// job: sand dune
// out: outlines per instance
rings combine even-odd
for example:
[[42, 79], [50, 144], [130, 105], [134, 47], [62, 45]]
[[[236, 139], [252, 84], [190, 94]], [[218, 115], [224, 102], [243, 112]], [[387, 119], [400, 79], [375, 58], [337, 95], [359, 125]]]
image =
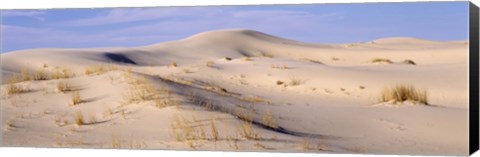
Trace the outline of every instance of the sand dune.
[[[205, 32], [180, 40], [133, 48], [43, 49], [34, 49], [9, 52], [0, 56], [2, 67], [2, 109], [3, 145], [10, 146], [122, 148], [219, 150], [256, 151], [361, 153], [441, 155], [466, 155], [468, 151], [468, 43], [464, 41], [431, 41], [406, 37], [386, 38], [366, 42], [346, 44], [312, 44], [280, 38], [252, 30], [233, 29]], [[422, 104], [413, 100], [397, 102], [391, 101], [381, 102], [382, 90], [395, 85], [411, 85], [417, 90], [425, 89], [429, 104]], [[78, 102], [73, 102], [75, 95], [79, 96]]]

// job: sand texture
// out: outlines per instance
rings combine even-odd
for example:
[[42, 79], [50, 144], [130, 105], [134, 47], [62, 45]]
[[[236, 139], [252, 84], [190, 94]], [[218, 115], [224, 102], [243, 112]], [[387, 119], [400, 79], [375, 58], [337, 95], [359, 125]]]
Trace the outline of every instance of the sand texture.
[[431, 41], [413, 38], [385, 38], [362, 43], [340, 44], [312, 44], [280, 38], [251, 30], [234, 29], [205, 32], [180, 40], [133, 48], [34, 49], [15, 51], [1, 54], [2, 83], [1, 88], [1, 123], [3, 146], [103, 148], [194, 150], [346, 153], [445, 155], [468, 155], [468, 41]]

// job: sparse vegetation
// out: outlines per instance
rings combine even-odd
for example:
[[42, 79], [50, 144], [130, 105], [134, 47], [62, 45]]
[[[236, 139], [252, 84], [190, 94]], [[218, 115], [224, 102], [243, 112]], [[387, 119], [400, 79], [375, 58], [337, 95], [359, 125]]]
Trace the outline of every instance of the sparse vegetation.
[[403, 61], [402, 62], [402, 63], [407, 64], [416, 65], [416, 64], [413, 60], [407, 59]]
[[278, 65], [273, 65], [272, 63], [271, 68], [278, 69], [291, 69], [291, 67], [289, 67], [286, 65], [285, 64], [280, 66]]
[[63, 79], [70, 78], [74, 76], [74, 73], [70, 72], [68, 69], [64, 69], [56, 68], [54, 72], [51, 74], [51, 78], [54, 79]]
[[211, 123], [211, 131], [212, 137], [216, 142], [219, 138], [219, 133], [214, 120], [212, 120]]
[[215, 63], [212, 61], [208, 61], [206, 64], [207, 67], [213, 68]]
[[16, 84], [9, 84], [7, 87], [7, 95], [11, 95], [16, 94], [27, 92], [28, 90], [25, 89]]
[[265, 52], [262, 52], [259, 54], [263, 57], [272, 58], [275, 57], [271, 54]]
[[106, 72], [107, 72], [107, 68], [103, 65], [94, 65], [96, 66], [91, 66], [86, 68], [85, 70], [85, 74], [88, 75], [98, 74], [102, 74]]
[[71, 102], [72, 100], [72, 105], [74, 105], [74, 106], [79, 104], [83, 102], [80, 96], [80, 94], [77, 90], [76, 92], [73, 92], [72, 95]]
[[276, 121], [273, 115], [270, 111], [266, 111], [266, 112], [263, 117], [263, 124], [271, 128], [276, 128], [278, 127], [276, 123]]
[[58, 82], [57, 85], [57, 90], [61, 92], [65, 92], [72, 91], [72, 87], [66, 82], [60, 81], [62, 82]]
[[277, 80], [276, 83], [277, 85], [281, 85], [285, 83], [284, 82], [280, 80]]
[[111, 138], [111, 142], [112, 148], [121, 148], [122, 146], [121, 142], [116, 136], [112, 136]]
[[48, 74], [45, 69], [42, 69], [40, 70], [35, 73], [34, 74], [33, 79], [36, 80], [49, 80], [51, 78]]
[[244, 57], [243, 60], [246, 61], [251, 61], [253, 60], [249, 57]]
[[178, 66], [176, 62], [173, 62], [169, 65], [172, 67], [177, 67]]
[[86, 124], [86, 123], [83, 113], [80, 111], [76, 111], [75, 114], [75, 124], [79, 126]]
[[290, 79], [290, 81], [288, 85], [292, 86], [296, 86], [299, 85], [305, 81], [302, 80], [297, 78], [294, 78]]
[[231, 61], [233, 59], [229, 57], [225, 57], [224, 59], [228, 61]]
[[373, 63], [385, 63], [389, 64], [393, 63], [390, 59], [382, 58], [375, 58], [370, 61]]
[[386, 87], [382, 90], [381, 95], [380, 102], [402, 103], [406, 101], [409, 101], [422, 104], [428, 105], [427, 92], [426, 90], [422, 89], [418, 89], [416, 88], [412, 85], [403, 85], [399, 84], [391, 87]]

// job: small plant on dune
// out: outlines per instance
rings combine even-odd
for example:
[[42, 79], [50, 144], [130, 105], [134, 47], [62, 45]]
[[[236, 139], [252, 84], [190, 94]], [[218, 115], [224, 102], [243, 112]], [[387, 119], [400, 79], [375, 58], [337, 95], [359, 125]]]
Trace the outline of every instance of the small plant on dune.
[[170, 66], [175, 67], [177, 67], [178, 66], [176, 62], [172, 62], [170, 65]]
[[280, 80], [277, 80], [276, 83], [277, 85], [281, 85], [285, 83], [284, 82]]
[[260, 54], [262, 57], [273, 58], [274, 56], [270, 54], [265, 52], [261, 52], [261, 54]]
[[17, 83], [24, 81], [22, 77], [22, 76], [16, 74], [14, 75], [8, 79], [8, 83], [12, 84]]
[[228, 61], [231, 61], [233, 59], [229, 57], [225, 57], [224, 59]]
[[213, 68], [215, 63], [212, 61], [208, 61], [206, 64], [207, 67]]
[[10, 95], [22, 93], [29, 91], [22, 88], [18, 85], [14, 84], [9, 84], [7, 87], [7, 94]]
[[86, 124], [86, 123], [83, 113], [80, 111], [76, 111], [75, 114], [75, 124], [77, 124], [79, 126]]
[[278, 127], [276, 123], [276, 121], [273, 115], [270, 111], [268, 111], [264, 114], [263, 119], [263, 121], [264, 125], [265, 125], [271, 128], [276, 128]]
[[278, 69], [289, 69], [292, 67], [288, 67], [288, 66], [284, 64], [285, 65], [279, 65], [281, 66], [277, 65], [273, 65], [272, 63], [271, 68]]
[[72, 95], [71, 102], [72, 100], [72, 105], [74, 105], [74, 106], [79, 104], [82, 103], [82, 100], [80, 96], [80, 94], [77, 90], [77, 92], [73, 92]]
[[253, 124], [252, 121], [245, 121], [244, 123], [243, 121], [240, 127], [240, 133], [244, 138], [249, 139], [258, 139], [259, 137], [259, 136], [255, 131], [253, 128]]
[[402, 63], [407, 64], [416, 65], [416, 64], [413, 60], [407, 59], [403, 61], [402, 62]]
[[57, 90], [61, 92], [65, 92], [72, 91], [72, 87], [66, 82], [60, 81], [62, 82], [58, 82], [57, 85]]
[[22, 74], [22, 81], [28, 81], [32, 79], [31, 75], [29, 71], [25, 69], [22, 69], [21, 76]]
[[122, 146], [121, 142], [117, 137], [112, 135], [111, 140], [112, 149], [113, 148], [121, 148]]
[[253, 60], [249, 57], [244, 57], [243, 60], [246, 61], [251, 61]]
[[64, 69], [56, 68], [51, 75], [51, 78], [54, 79], [63, 79], [70, 78], [74, 76], [74, 73], [70, 72], [68, 69]]
[[216, 142], [219, 138], [219, 133], [214, 120], [212, 120], [211, 123], [211, 131], [212, 137]]
[[296, 78], [291, 78], [288, 84], [290, 86], [297, 86], [303, 83], [304, 81], [300, 79]]
[[49, 74], [45, 71], [47, 70], [42, 69], [40, 70], [35, 73], [34, 74], [33, 79], [36, 80], [49, 80], [50, 78]]
[[98, 66], [91, 66], [86, 68], [85, 70], [85, 74], [88, 75], [98, 74], [102, 74], [106, 72], [106, 68], [105, 67], [101, 65], [96, 65]]
[[427, 97], [427, 91], [423, 89], [418, 89], [416, 88], [412, 85], [403, 85], [399, 84], [391, 87], [386, 87], [382, 90], [381, 95], [380, 101], [382, 102], [401, 103], [408, 101], [414, 102], [422, 104], [429, 105]]
[[373, 63], [385, 63], [389, 64], [393, 63], [390, 59], [382, 58], [375, 58], [370, 61]]

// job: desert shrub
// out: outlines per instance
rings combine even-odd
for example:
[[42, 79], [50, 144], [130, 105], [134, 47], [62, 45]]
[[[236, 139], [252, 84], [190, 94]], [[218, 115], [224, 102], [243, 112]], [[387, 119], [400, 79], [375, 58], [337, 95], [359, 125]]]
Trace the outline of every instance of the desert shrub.
[[391, 87], [386, 87], [382, 90], [381, 95], [380, 101], [383, 102], [402, 103], [406, 101], [409, 101], [418, 103], [428, 105], [427, 92], [426, 90], [422, 89], [418, 89], [416, 88], [412, 85], [403, 85], [399, 84]]
[[34, 73], [33, 79], [36, 80], [49, 80], [51, 78], [47, 72], [45, 71], [47, 70], [42, 69]]
[[78, 92], [73, 92], [71, 100], [72, 101], [72, 105], [74, 105], [74, 106], [79, 104], [82, 103], [82, 98], [81, 100], [80, 93]]
[[7, 94], [10, 95], [22, 93], [29, 91], [23, 88], [18, 85], [14, 84], [9, 84], [7, 87]]
[[375, 58], [370, 61], [373, 63], [388, 63], [389, 64], [393, 63], [390, 59], [382, 58]]
[[74, 73], [71, 72], [67, 69], [62, 69], [56, 68], [51, 75], [51, 78], [54, 79], [63, 79], [70, 78], [74, 76]]
[[401, 63], [408, 64], [415, 65], [417, 64], [413, 61], [408, 59], [405, 60]]

